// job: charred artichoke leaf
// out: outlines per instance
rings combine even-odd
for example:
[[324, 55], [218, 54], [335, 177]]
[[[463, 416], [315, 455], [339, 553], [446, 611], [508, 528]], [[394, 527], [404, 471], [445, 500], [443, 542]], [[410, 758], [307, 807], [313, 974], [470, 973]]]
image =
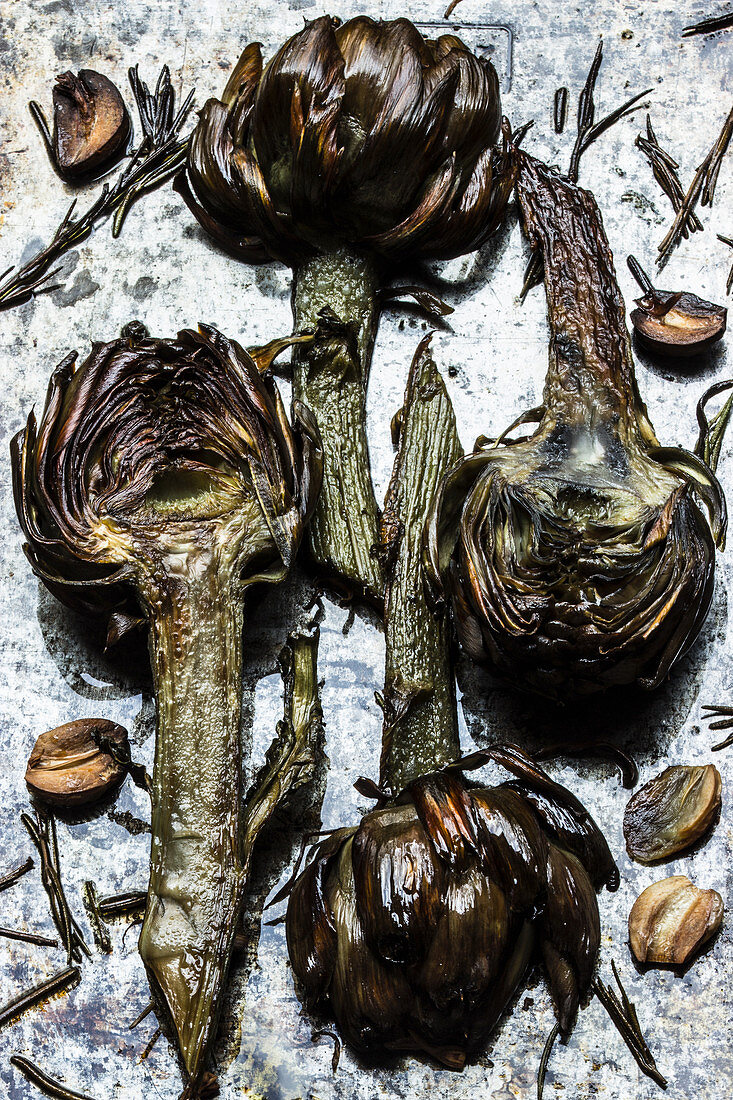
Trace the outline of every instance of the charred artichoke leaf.
[[106, 615], [136, 601], [147, 619], [157, 707], [150, 883], [140, 948], [151, 981], [171, 1013], [187, 1072], [197, 1081], [217, 1016], [222, 982], [230, 955], [246, 876], [241, 835], [241, 763], [240, 758], [241, 654], [244, 594], [254, 582], [281, 580], [291, 563], [320, 482], [320, 450], [307, 409], [298, 409], [295, 429], [289, 426], [278, 392], [242, 347], [203, 325], [198, 332], [183, 330], [175, 340], [125, 339], [94, 345], [90, 357], [75, 370], [72, 355], [54, 372], [40, 426], [32, 415], [12, 446], [16, 506], [32, 567], [55, 595], [74, 608]]
[[[458, 634], [468, 654], [517, 684], [560, 700], [630, 683], [656, 688], [698, 634], [711, 602], [716, 541], [723, 545], [726, 507], [713, 472], [693, 455], [659, 446], [636, 387], [624, 308], [600, 214], [592, 196], [521, 152], [518, 194], [530, 242], [543, 252], [551, 338], [541, 424], [529, 439], [482, 448], [449, 471], [434, 501], [424, 538], [428, 575], [437, 601], [451, 595]], [[694, 498], [701, 500], [711, 516], [708, 523]]]

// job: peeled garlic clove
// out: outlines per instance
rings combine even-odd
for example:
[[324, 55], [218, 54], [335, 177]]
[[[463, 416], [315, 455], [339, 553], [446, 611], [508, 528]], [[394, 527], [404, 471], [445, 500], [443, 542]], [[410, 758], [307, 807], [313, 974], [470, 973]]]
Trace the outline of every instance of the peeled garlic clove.
[[85, 68], [76, 75], [69, 71], [58, 76], [53, 92], [54, 118], [53, 149], [58, 171], [68, 180], [75, 180], [94, 173], [99, 173], [113, 166], [124, 154], [131, 130], [129, 114], [120, 93], [115, 84], [103, 75]]
[[31, 753], [25, 777], [28, 786], [32, 793], [47, 802], [60, 807], [73, 807], [96, 801], [122, 782], [126, 769], [114, 761], [111, 755], [101, 750], [94, 738], [94, 734], [107, 738], [115, 745], [126, 746], [128, 735], [124, 728], [110, 721], [99, 718], [86, 718], [66, 723], [42, 734], [37, 740]]
[[632, 951], [639, 963], [683, 965], [718, 929], [722, 920], [724, 909], [722, 898], [715, 890], [700, 890], [684, 875], [668, 877], [646, 888], [633, 905], [629, 918], [629, 937]]
[[692, 845], [710, 829], [715, 820], [721, 806], [721, 777], [714, 765], [669, 767], [634, 794], [627, 805], [623, 825], [627, 851], [633, 859], [646, 863], [666, 858]]

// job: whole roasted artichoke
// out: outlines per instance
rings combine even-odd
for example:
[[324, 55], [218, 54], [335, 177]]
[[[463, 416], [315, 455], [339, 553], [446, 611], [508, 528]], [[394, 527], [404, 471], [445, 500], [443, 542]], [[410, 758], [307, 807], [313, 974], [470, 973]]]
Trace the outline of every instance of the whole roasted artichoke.
[[[522, 153], [517, 190], [529, 239], [543, 253], [550, 329], [550, 359], [542, 407], [516, 421], [540, 420], [531, 437], [486, 444], [454, 466], [441, 483], [426, 529], [426, 563], [436, 597], [450, 593], [458, 634], [468, 653], [515, 683], [560, 700], [628, 683], [654, 689], [695, 639], [707, 613], [713, 590], [715, 543], [723, 548], [726, 522], [723, 494], [711, 470], [692, 453], [659, 445], [637, 390], [623, 304], [601, 218], [593, 196]], [[697, 502], [707, 506], [708, 521]]]
[[307, 410], [299, 408], [295, 430], [289, 426], [277, 389], [261, 372], [285, 340], [251, 354], [213, 329], [201, 327], [199, 331], [183, 330], [176, 339], [122, 339], [95, 345], [89, 358], [75, 370], [75, 352], [54, 371], [39, 426], [33, 414], [12, 443], [15, 502], [32, 569], [56, 596], [78, 611], [109, 616], [112, 639], [141, 619], [147, 622], [157, 710], [149, 893], [139, 947], [151, 980], [171, 1014], [186, 1068], [194, 1085], [199, 1081], [221, 1003], [221, 993], [246, 885], [249, 854], [241, 848], [242, 789], [240, 731], [244, 595], [253, 583], [281, 581], [293, 560], [319, 484], [320, 453]]
[[296, 269], [293, 302], [296, 330], [318, 330], [324, 337], [295, 355], [294, 394], [314, 411], [324, 445], [324, 485], [309, 534], [314, 558], [327, 572], [379, 604], [385, 581], [380, 561], [370, 552], [378, 540], [378, 511], [370, 479], [364, 413], [370, 359], [378, 321], [378, 292], [387, 275], [386, 262], [455, 256], [479, 247], [503, 217], [516, 173], [510, 147], [494, 148], [501, 125], [498, 80], [490, 60], [477, 57], [453, 34], [428, 42], [406, 18], [381, 23], [364, 16], [344, 22], [325, 16], [305, 25], [264, 67], [258, 43], [246, 47], [220, 99], [207, 101], [193, 137], [186, 174], [178, 186], [201, 225], [231, 252], [252, 263], [276, 257]]
[[358, 1051], [412, 1051], [427, 1054], [454, 1070], [482, 1049], [537, 951], [543, 956], [560, 1026], [566, 1034], [591, 979], [600, 941], [599, 915], [594, 887], [618, 885], [618, 873], [603, 836], [582, 804], [513, 746], [503, 746], [480, 756], [506, 766], [517, 778], [490, 789], [467, 782], [455, 767], [414, 779], [397, 798], [365, 815], [357, 828], [339, 830], [321, 842], [291, 891], [286, 924], [290, 960], [310, 1004], [328, 1003], [343, 1036]]

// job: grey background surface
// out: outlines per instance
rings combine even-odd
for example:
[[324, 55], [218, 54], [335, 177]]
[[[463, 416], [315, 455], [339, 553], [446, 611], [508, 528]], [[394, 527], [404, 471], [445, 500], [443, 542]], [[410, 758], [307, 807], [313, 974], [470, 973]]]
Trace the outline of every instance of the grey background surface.
[[[74, 347], [85, 356], [91, 340], [111, 340], [126, 321], [139, 317], [157, 337], [203, 320], [248, 344], [259, 344], [290, 330], [290, 272], [276, 263], [255, 269], [226, 258], [206, 238], [168, 188], [137, 204], [116, 242], [105, 225], [64, 261], [60, 289], [0, 317], [0, 745], [0, 872], [32, 851], [18, 816], [28, 803], [23, 774], [29, 750], [40, 731], [82, 715], [104, 715], [129, 727], [138, 757], [152, 764], [154, 715], [145, 652], [106, 659], [88, 625], [62, 610], [34, 579], [23, 556], [11, 497], [8, 444], [33, 405], [41, 406], [52, 367]], [[713, 945], [686, 974], [635, 971], [626, 944], [627, 911], [640, 889], [666, 874], [685, 873], [731, 902], [731, 764], [733, 752], [710, 756], [715, 737], [701, 720], [701, 704], [733, 701], [729, 600], [731, 554], [720, 556], [715, 600], [700, 640], [653, 697], [631, 693], [558, 712], [514, 693], [462, 662], [458, 668], [466, 749], [506, 736], [530, 748], [568, 734], [612, 737], [638, 757], [644, 781], [671, 763], [715, 761], [723, 774], [723, 814], [711, 840], [696, 853], [653, 870], [629, 863], [623, 848], [621, 816], [627, 799], [615, 767], [598, 761], [559, 759], [549, 769], [582, 797], [606, 832], [623, 874], [620, 891], [600, 897], [603, 926], [601, 973], [609, 980], [610, 957], [616, 957], [674, 1100], [733, 1095], [730, 919]], [[163, 62], [170, 65], [177, 89], [196, 85], [198, 106], [221, 89], [244, 44], [259, 39], [268, 57], [278, 42], [324, 11], [439, 22], [446, 0], [391, 1], [323, 8], [314, 0], [284, 2], [2, 0], [0, 15], [0, 268], [26, 257], [51, 235], [72, 193], [51, 171], [26, 106], [31, 97], [49, 108], [52, 77], [67, 68], [98, 67], [129, 94], [125, 70], [136, 61], [150, 83]], [[600, 33], [606, 50], [596, 96], [599, 114], [645, 86], [658, 138], [678, 159], [684, 185], [714, 140], [733, 99], [732, 35], [681, 40], [681, 28], [722, 5], [604, 2], [558, 5], [549, 0], [488, 4], [464, 0], [452, 17], [469, 42], [494, 44], [505, 87], [504, 108], [515, 124], [535, 118], [527, 149], [567, 167], [578, 97]], [[389, 1070], [363, 1067], [346, 1051], [334, 1076], [329, 1039], [314, 1042], [294, 993], [282, 926], [264, 927], [262, 901], [289, 873], [304, 827], [290, 815], [260, 853], [245, 925], [248, 945], [233, 969], [216, 1051], [223, 1096], [277, 1100], [397, 1097], [526, 1099], [535, 1095], [536, 1070], [553, 1011], [542, 979], [519, 996], [483, 1058], [458, 1076], [409, 1058]], [[7, 1062], [13, 1052], [23, 1053], [97, 1100], [174, 1099], [182, 1087], [174, 1050], [164, 1036], [142, 1063], [139, 1057], [156, 1025], [151, 1016], [133, 1033], [127, 1027], [149, 998], [134, 929], [122, 940], [128, 922], [114, 924], [112, 954], [84, 964], [81, 985], [0, 1032], [0, 1096], [19, 1100], [37, 1093]], [[504, 230], [479, 253], [430, 270], [456, 311], [433, 345], [455, 406], [464, 447], [479, 434], [495, 435], [523, 409], [538, 404], [547, 357], [544, 291], [535, 289], [522, 307], [516, 300], [528, 252], [513, 214]], [[367, 805], [351, 786], [358, 774], [377, 776], [380, 721], [373, 693], [382, 680], [383, 640], [376, 623], [327, 600], [321, 647], [328, 764], [322, 775], [324, 828], [355, 821]], [[633, 142], [645, 119], [642, 111], [604, 136], [583, 159], [581, 177], [600, 201], [627, 302], [637, 293], [624, 261], [631, 250], [649, 269], [672, 212]], [[63, 877], [72, 905], [86, 929], [79, 887], [90, 876], [104, 893], [146, 887], [148, 846], [146, 797], [127, 781], [116, 801], [82, 822], [59, 822]], [[582, 1012], [568, 1047], [555, 1047], [544, 1095], [644, 1100], [659, 1091], [639, 1071], [597, 1001]], [[281, 687], [274, 658], [311, 589], [301, 577], [265, 597], [249, 615], [244, 732], [255, 764], [261, 759], [281, 711]], [[388, 421], [401, 402], [409, 359], [427, 324], [414, 312], [389, 309], [381, 321], [369, 397], [369, 428], [378, 498], [383, 496], [392, 463]], [[703, 361], [678, 370], [637, 355], [640, 388], [662, 442], [693, 446], [695, 402], [709, 383], [730, 373], [724, 346]], [[714, 210], [702, 213], [705, 229], [675, 252], [660, 282], [722, 302], [731, 254], [714, 234], [733, 235], [733, 158], [723, 165]], [[62, 953], [0, 941], [0, 1002], [63, 965]], [[37, 870], [0, 898], [0, 924], [52, 931]], [[552, 94], [561, 83], [570, 87], [570, 125], [561, 138], [552, 131]], [[460, 23], [507, 23], [513, 30], [513, 66], [506, 69], [506, 36]], [[720, 471], [724, 486], [733, 479], [733, 459], [727, 446]], [[97, 191], [93, 185], [79, 195], [82, 208]]]

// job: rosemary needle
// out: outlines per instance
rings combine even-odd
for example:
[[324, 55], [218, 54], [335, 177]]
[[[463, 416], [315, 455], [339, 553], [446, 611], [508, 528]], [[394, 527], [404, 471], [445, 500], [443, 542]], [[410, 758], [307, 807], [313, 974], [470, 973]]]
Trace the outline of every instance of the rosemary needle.
[[10, 1057], [10, 1063], [20, 1070], [26, 1078], [49, 1096], [61, 1100], [93, 1100], [86, 1094], [82, 1094], [67, 1087], [62, 1083], [51, 1077], [29, 1059], [17, 1054]]
[[33, 868], [34, 862], [30, 856], [24, 863], [8, 872], [0, 878], [0, 892], [10, 887], [29, 871]]
[[41, 982], [15, 997], [0, 1008], [0, 1027], [4, 1026], [20, 1014], [39, 1003], [40, 1001], [66, 989], [80, 978], [80, 972], [77, 966], [72, 966], [59, 971], [50, 978]]

